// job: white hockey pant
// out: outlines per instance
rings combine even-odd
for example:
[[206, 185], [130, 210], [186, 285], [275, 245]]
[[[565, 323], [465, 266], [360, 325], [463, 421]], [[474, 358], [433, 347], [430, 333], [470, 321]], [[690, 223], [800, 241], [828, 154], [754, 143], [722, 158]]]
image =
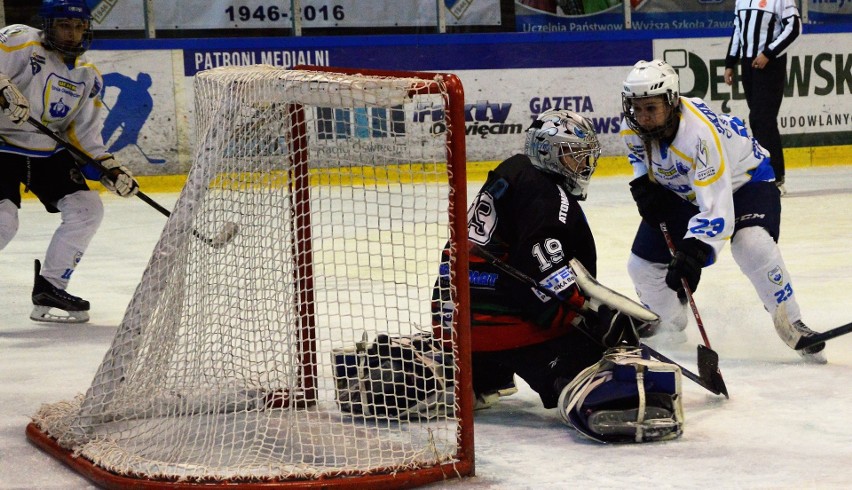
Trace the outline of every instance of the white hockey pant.
[[14, 203], [11, 200], [5, 199], [0, 202], [0, 250], [4, 249], [16, 235], [19, 225], [18, 210]]
[[96, 191], [78, 191], [61, 198], [55, 206], [61, 211], [61, 224], [54, 233], [46, 253], [41, 273], [53, 285], [64, 290], [67, 288], [71, 275], [87, 249], [103, 218], [103, 205]]
[[747, 227], [737, 232], [732, 241], [731, 248], [733, 257], [743, 273], [748, 277], [768, 312], [774, 318], [777, 309], [782, 303], [786, 304], [787, 315], [791, 323], [801, 320], [801, 313], [791, 283], [791, 278], [786, 268], [778, 246], [764, 228], [758, 227]]
[[627, 265], [628, 274], [631, 278], [640, 301], [649, 309], [660, 316], [661, 322], [659, 327], [660, 331], [681, 331], [686, 328], [688, 319], [687, 305], [681, 302], [674, 291], [667, 286], [665, 280], [667, 272], [667, 264], [656, 263], [645, 260], [631, 253]]

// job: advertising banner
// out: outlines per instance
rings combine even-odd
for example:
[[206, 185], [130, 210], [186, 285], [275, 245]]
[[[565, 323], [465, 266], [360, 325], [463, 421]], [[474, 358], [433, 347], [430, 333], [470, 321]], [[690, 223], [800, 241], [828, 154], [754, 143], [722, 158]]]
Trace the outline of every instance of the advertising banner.
[[[788, 55], [788, 71], [783, 102], [779, 114], [779, 128], [786, 146], [811, 146], [852, 144], [852, 56], [847, 44], [852, 42], [849, 34], [813, 34], [800, 37], [790, 49]], [[740, 82], [728, 87], [724, 82], [724, 61], [729, 38], [706, 38], [697, 43], [695, 39], [661, 39], [654, 42], [654, 56], [665, 60], [678, 70], [682, 95], [702, 98], [715, 110], [736, 114], [747, 121], [748, 109]]]
[[802, 0], [808, 2], [808, 21], [812, 23], [847, 23], [852, 22], [852, 1], [848, 0]]
[[[624, 29], [625, 19], [623, 2], [619, 0], [516, 0], [516, 30], [520, 32], [577, 32], [618, 31]], [[730, 28], [733, 26], [735, 0], [630, 0], [631, 14], [631, 28], [636, 29]]]
[[[466, 26], [501, 25], [500, 0], [301, 0], [301, 20], [303, 28], [401, 27], [417, 27], [438, 26], [438, 5], [445, 9], [445, 21], [447, 26], [462, 25]], [[291, 28], [292, 21], [291, 0], [154, 0], [154, 27], [159, 30], [202, 29], [258, 29]], [[126, 29], [144, 30], [144, 0], [87, 0], [94, 14], [96, 30]]]
[[[90, 55], [104, 76], [104, 139], [110, 149], [138, 175], [179, 174], [187, 172], [194, 149], [194, 109], [193, 78], [199, 71], [222, 66], [265, 63], [287, 68], [300, 64], [449, 72], [459, 75], [465, 90], [465, 130], [468, 162], [501, 160], [522, 150], [524, 133], [533, 119], [548, 109], [570, 109], [592, 119], [607, 157], [627, 154], [618, 134], [622, 110], [620, 93], [622, 81], [636, 60], [658, 57], [667, 60], [679, 71], [682, 95], [703, 98], [714, 110], [733, 113], [748, 121], [748, 111], [740, 85], [728, 86], [723, 81], [727, 37], [642, 40], [627, 39], [596, 42], [555, 39], [519, 42], [515, 36], [434, 36], [434, 45], [413, 40], [401, 45], [379, 37], [328, 39], [322, 43], [305, 39], [295, 44], [255, 40], [212, 40], [201, 43], [182, 40], [183, 48], [156, 50], [93, 50]], [[806, 34], [793, 45], [788, 56], [788, 76], [778, 124], [786, 147], [852, 146], [852, 55], [846, 47], [852, 44], [852, 33]], [[439, 133], [447, 129], [425, 117], [407, 124], [431, 124], [430, 132]], [[610, 159], [607, 165], [627, 165], [626, 161]]]

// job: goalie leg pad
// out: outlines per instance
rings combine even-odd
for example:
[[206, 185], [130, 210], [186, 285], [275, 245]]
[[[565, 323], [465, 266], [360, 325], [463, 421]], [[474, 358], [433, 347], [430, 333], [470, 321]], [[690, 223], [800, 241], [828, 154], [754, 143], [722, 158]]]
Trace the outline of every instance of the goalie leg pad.
[[664, 441], [679, 437], [683, 430], [683, 411], [681, 397], [681, 374], [679, 366], [643, 358], [640, 349], [624, 347], [609, 349], [601, 361], [583, 371], [562, 391], [559, 401], [560, 414], [565, 422], [583, 435], [598, 442], [611, 443]]

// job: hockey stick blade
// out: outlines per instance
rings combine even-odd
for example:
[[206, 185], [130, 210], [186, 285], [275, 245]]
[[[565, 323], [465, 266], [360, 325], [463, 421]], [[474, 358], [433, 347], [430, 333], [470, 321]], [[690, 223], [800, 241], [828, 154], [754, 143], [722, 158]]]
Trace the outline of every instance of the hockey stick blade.
[[193, 230], [193, 235], [194, 235], [207, 243], [214, 248], [220, 248], [226, 245], [232, 241], [238, 233], [239, 229], [237, 224], [232, 222], [227, 222], [219, 233], [212, 238], [208, 238], [200, 234], [197, 230]]
[[[727, 398], [729, 398], [726, 387], [722, 381], [720, 386], [710, 377], [703, 377], [690, 371], [682, 365], [678, 363], [652, 348], [646, 344], [641, 344], [642, 349], [646, 350], [650, 356], [664, 362], [676, 365], [680, 368], [683, 376], [716, 395], [723, 395]], [[700, 363], [698, 368], [701, 369]]]
[[846, 324], [818, 334], [810, 337], [800, 337], [794, 347], [795, 350], [799, 350], [807, 348], [819, 343], [827, 341], [846, 334], [852, 332], [852, 323]]
[[722, 394], [729, 399], [727, 388], [721, 374], [719, 367], [719, 357], [717, 352], [702, 345], [697, 345], [697, 362], [699, 377], [708, 384], [713, 387], [716, 394]]

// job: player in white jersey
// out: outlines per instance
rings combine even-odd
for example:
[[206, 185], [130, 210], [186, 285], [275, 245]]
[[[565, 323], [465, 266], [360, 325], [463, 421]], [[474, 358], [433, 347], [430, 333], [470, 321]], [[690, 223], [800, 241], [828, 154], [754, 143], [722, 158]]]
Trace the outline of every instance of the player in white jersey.
[[[628, 148], [635, 179], [629, 184], [642, 219], [631, 249], [628, 270], [641, 301], [662, 317], [661, 328], [684, 330], [688, 315], [681, 279], [685, 278], [691, 290], [697, 287], [703, 267], [712, 265], [727, 240], [731, 240], [732, 255], [744, 274], [748, 277], [780, 332], [793, 329], [808, 337], [815, 334], [802, 321], [794, 289], [777, 244], [780, 226], [780, 193], [774, 183], [774, 175], [767, 152], [750, 134], [741, 119], [725, 114], [716, 114], [700, 98], [679, 97], [679, 78], [674, 69], [663, 60], [636, 62], [623, 84], [622, 96], [624, 113], [620, 134]], [[797, 352], [808, 362], [824, 363], [824, 342]], [[660, 228], [660, 222], [665, 222], [675, 244], [676, 254], [672, 257]]]
[[[36, 259], [32, 319], [42, 321], [84, 322], [88, 320], [89, 302], [66, 292], [71, 275], [85, 252], [103, 217], [103, 206], [96, 191], [90, 190], [84, 179], [99, 180], [110, 190], [123, 197], [134, 195], [138, 189], [137, 183], [127, 168], [119, 164], [107, 150], [101, 138], [101, 124], [98, 114], [102, 78], [96, 68], [83, 55], [90, 45], [92, 37], [91, 14], [84, 0], [44, 0], [39, 13], [45, 23], [42, 30], [23, 25], [10, 25], [0, 30], [0, 102], [5, 116], [0, 116], [0, 251], [12, 240], [18, 230], [18, 210], [21, 204], [21, 183], [25, 192], [34, 192], [49, 213], [61, 213], [61, 223], [55, 232], [45, 254], [43, 267]], [[69, 152], [57, 146], [56, 142], [27, 122], [31, 116], [79, 147], [109, 170], [108, 176], [89, 165], [79, 166]]]

